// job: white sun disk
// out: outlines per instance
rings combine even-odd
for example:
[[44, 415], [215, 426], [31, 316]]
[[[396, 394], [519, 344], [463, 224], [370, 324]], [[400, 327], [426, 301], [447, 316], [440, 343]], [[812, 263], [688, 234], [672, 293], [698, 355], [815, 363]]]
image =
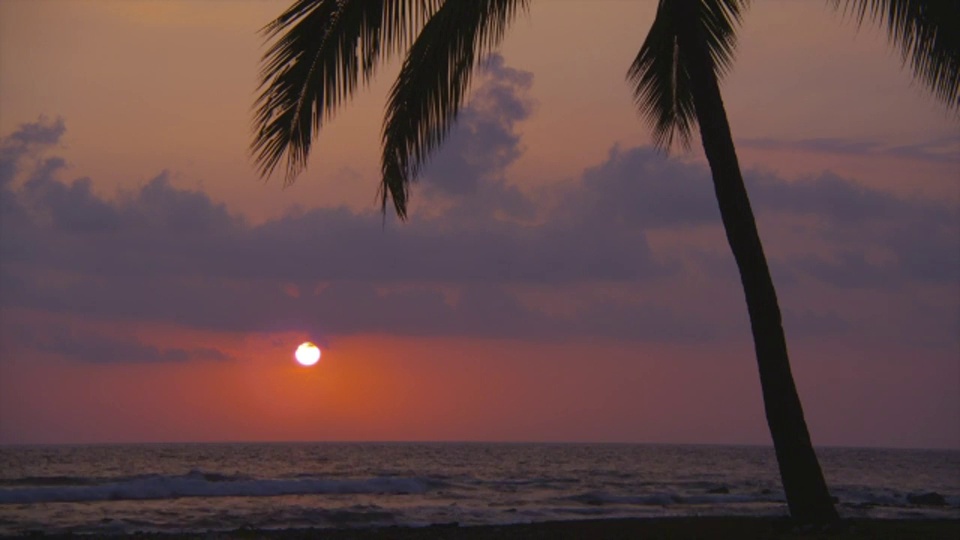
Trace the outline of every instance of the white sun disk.
[[296, 362], [304, 366], [311, 366], [317, 363], [321, 356], [321, 351], [313, 342], [303, 342], [297, 349], [295, 353]]

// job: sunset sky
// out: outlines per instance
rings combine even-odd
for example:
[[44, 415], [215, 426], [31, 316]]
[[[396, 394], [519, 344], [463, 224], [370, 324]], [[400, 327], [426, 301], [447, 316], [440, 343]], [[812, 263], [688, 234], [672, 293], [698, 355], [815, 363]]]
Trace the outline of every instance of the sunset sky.
[[[625, 74], [653, 19], [656, 1], [534, 1], [478, 77], [456, 128], [415, 187], [409, 223], [380, 215], [377, 200], [380, 128], [386, 94], [399, 67], [396, 59], [322, 131], [308, 169], [291, 188], [258, 179], [248, 152], [262, 41], [258, 29], [284, 9], [287, 1], [5, 1], [0, 9], [0, 444], [176, 441], [377, 440], [593, 441], [770, 444], [742, 291], [700, 148], [664, 154], [651, 148], [650, 128], [636, 115]], [[783, 311], [792, 364], [815, 445], [960, 448], [960, 120], [915, 83], [881, 29], [849, 20], [821, 1], [755, 1], [744, 21], [735, 67], [721, 87]], [[305, 369], [292, 361], [297, 344], [309, 338], [325, 350], [319, 365]]]

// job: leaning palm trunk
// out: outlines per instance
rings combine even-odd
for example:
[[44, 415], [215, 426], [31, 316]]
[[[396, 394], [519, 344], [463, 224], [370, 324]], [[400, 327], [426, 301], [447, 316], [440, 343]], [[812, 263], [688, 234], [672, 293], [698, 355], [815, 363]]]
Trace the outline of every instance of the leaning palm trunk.
[[791, 518], [801, 523], [827, 523], [838, 519], [810, 438], [790, 367], [779, 305], [740, 169], [712, 60], [704, 41], [704, 31], [694, 11], [686, 11], [683, 25], [688, 39], [677, 40], [689, 62], [686, 67], [690, 78], [693, 102], [702, 142], [711, 171], [725, 232], [737, 263], [746, 298], [758, 365], [767, 421], [772, 437]]

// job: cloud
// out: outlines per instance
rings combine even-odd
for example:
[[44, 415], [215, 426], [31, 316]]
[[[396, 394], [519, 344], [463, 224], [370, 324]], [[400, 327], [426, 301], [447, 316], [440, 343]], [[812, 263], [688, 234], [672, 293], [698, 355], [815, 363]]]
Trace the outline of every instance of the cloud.
[[707, 224], [718, 225], [720, 216], [709, 174], [702, 167], [667, 158], [651, 147], [639, 147], [625, 150], [615, 146], [609, 153], [605, 162], [584, 172], [581, 182], [572, 186], [569, 192], [565, 193], [561, 204], [551, 217], [570, 220], [573, 227], [602, 227], [612, 235], [624, 230], [698, 227]]
[[[278, 328], [307, 328], [337, 334], [377, 331], [404, 334], [526, 336], [546, 339], [595, 333], [628, 337], [638, 333], [623, 324], [596, 323], [604, 317], [560, 318], [522, 304], [508, 287], [527, 283], [562, 289], [566, 284], [657, 279], [671, 271], [653, 259], [643, 231], [626, 231], [616, 235], [572, 227], [565, 219], [521, 227], [515, 219], [536, 207], [532, 198], [505, 182], [505, 169], [521, 152], [516, 126], [531, 113], [533, 105], [522, 97], [532, 82], [531, 74], [507, 68], [497, 56], [489, 60], [485, 77], [462, 114], [465, 121], [438, 156], [437, 166], [427, 173], [425, 196], [444, 198], [451, 210], [438, 216], [416, 217], [399, 228], [373, 211], [357, 212], [340, 207], [297, 211], [254, 227], [202, 192], [174, 187], [164, 171], [138, 189], [126, 191], [111, 199], [95, 194], [91, 179], [60, 180], [67, 172], [65, 162], [55, 158], [33, 168], [20, 168], [20, 181], [3, 190], [3, 200], [17, 209], [0, 214], [0, 284], [5, 290], [0, 306], [39, 310], [106, 320], [158, 321], [205, 328], [253, 331]], [[650, 305], [659, 315], [650, 321], [658, 336], [701, 335], [702, 330], [688, 328], [696, 318], [679, 317], [663, 306]], [[436, 187], [447, 181], [443, 174], [461, 174], [470, 189]], [[455, 286], [459, 301], [450, 304], [438, 291], [437, 285]], [[614, 304], [610, 308], [644, 317], [644, 304], [625, 307]], [[605, 312], [602, 302], [591, 307], [593, 314]], [[291, 287], [306, 292], [293, 295], [283, 292]], [[384, 293], [383, 285], [405, 287]], [[24, 133], [45, 131], [28, 125]], [[23, 148], [14, 160], [29, 157]], [[46, 140], [51, 148], [59, 139]]]
[[[739, 281], [723, 236], [709, 172], [698, 164], [669, 159], [650, 148], [612, 148], [605, 161], [585, 170], [578, 180], [551, 186], [550, 197], [518, 187], [510, 178], [510, 165], [523, 153], [519, 128], [536, 107], [526, 96], [532, 75], [509, 68], [495, 55], [442, 149], [427, 169], [416, 200], [440, 211], [414, 213], [402, 226], [373, 209], [323, 208], [297, 211], [254, 225], [200, 191], [175, 187], [166, 171], [139, 187], [108, 198], [94, 192], [92, 179], [61, 180], [69, 172], [60, 158], [44, 158], [65, 133], [62, 120], [25, 125], [0, 143], [0, 169], [6, 171], [0, 196], [0, 307], [44, 311], [99, 320], [153, 321], [207, 329], [239, 331], [304, 330], [324, 336], [376, 332], [410, 335], [496, 337], [553, 340], [587, 337], [690, 343], [748, 335]], [[811, 292], [863, 290], [887, 299], [923, 287], [951, 287], [960, 268], [960, 212], [952, 202], [901, 198], [829, 173], [796, 181], [748, 170], [745, 176], [784, 303], [784, 315], [792, 335], [815, 336], [864, 331], [871, 319], [850, 305], [829, 309], [810, 303]], [[33, 341], [35, 347], [79, 351], [86, 360], [112, 350], [116, 356], [147, 361], [172, 360], [185, 356], [211, 357], [212, 351], [180, 349], [158, 350], [139, 343], [60, 331], [56, 340]], [[949, 327], [930, 323], [944, 313], [942, 305], [910, 311], [899, 304], [906, 334], [923, 325], [947, 336]], [[552, 310], [531, 292], [567, 302], [567, 309]], [[672, 240], [653, 249], [650, 237], [665, 234]]]
[[63, 324], [32, 325], [24, 324], [14, 324], [15, 328], [8, 328], [7, 333], [17, 346], [43, 352], [56, 354], [74, 360], [87, 363], [152, 363], [183, 362], [188, 360], [229, 361], [230, 357], [215, 349], [202, 347], [189, 349], [177, 348], [161, 348], [143, 343], [135, 338], [121, 338], [88, 331], [82, 332]]
[[834, 138], [814, 138], [795, 140], [786, 140], [770, 138], [750, 138], [738, 140], [737, 144], [746, 147], [771, 150], [802, 151], [874, 157], [886, 156], [907, 158], [924, 161], [955, 164], [960, 163], [960, 135], [949, 135], [907, 145], [891, 145], [869, 140]]
[[[811, 225], [808, 235], [832, 246], [832, 253], [814, 252], [791, 258], [783, 263], [791, 272], [805, 274], [839, 287], [860, 287], [893, 290], [911, 282], [955, 283], [960, 264], [960, 210], [953, 201], [941, 201], [917, 198], [903, 198], [826, 173], [790, 183], [770, 174], [755, 173], [748, 176], [747, 182], [756, 213], [763, 215], [792, 215], [809, 217]], [[880, 250], [886, 257], [869, 260], [865, 254]]]
[[458, 197], [475, 197], [481, 189], [493, 184], [503, 192], [509, 192], [518, 203], [524, 197], [516, 190], [510, 190], [505, 184], [504, 172], [522, 153], [520, 135], [517, 131], [518, 124], [529, 118], [536, 104], [526, 96], [533, 82], [532, 73], [507, 67], [501, 55], [495, 54], [487, 59], [479, 73], [480, 81], [467, 104], [463, 107], [437, 155], [426, 166], [420, 179], [428, 195], [437, 194]]

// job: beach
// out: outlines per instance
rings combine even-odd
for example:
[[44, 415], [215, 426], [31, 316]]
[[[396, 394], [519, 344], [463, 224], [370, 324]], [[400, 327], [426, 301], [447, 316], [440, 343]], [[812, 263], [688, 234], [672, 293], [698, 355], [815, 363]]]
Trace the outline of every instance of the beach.
[[[290, 540], [319, 538], [333, 540], [447, 540], [606, 539], [649, 539], [676, 540], [753, 538], [773, 540], [794, 538], [844, 540], [955, 540], [960, 537], [960, 520], [885, 520], [869, 519], [845, 520], [838, 527], [820, 531], [797, 528], [784, 518], [726, 517], [612, 519], [544, 522], [531, 524], [493, 525], [461, 527], [452, 524], [423, 527], [381, 527], [365, 529], [325, 529], [321, 528], [264, 530], [246, 529], [185, 533], [132, 533], [111, 537], [117, 538], [167, 540], [261, 539]], [[24, 537], [58, 539], [88, 537], [84, 535], [59, 534], [55, 535], [24, 535]]]

